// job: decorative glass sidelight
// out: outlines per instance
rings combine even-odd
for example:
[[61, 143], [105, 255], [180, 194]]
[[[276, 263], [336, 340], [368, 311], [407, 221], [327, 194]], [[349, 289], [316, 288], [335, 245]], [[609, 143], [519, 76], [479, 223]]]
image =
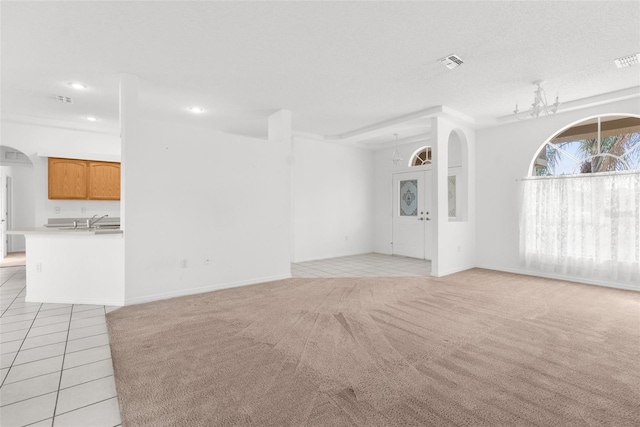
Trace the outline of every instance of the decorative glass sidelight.
[[457, 176], [453, 175], [448, 177], [448, 214], [449, 218], [456, 218], [456, 177]]
[[417, 196], [418, 192], [417, 185], [417, 180], [408, 180], [406, 181], [400, 181], [400, 190], [399, 195], [400, 199], [399, 203], [400, 209], [400, 216], [417, 216], [417, 209], [418, 201]]

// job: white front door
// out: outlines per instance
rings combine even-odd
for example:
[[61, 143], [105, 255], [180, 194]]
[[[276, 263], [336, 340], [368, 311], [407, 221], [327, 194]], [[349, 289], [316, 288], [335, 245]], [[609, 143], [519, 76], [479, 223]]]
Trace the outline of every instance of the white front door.
[[393, 174], [393, 215], [392, 220], [393, 254], [422, 259], [432, 259], [432, 228], [431, 215], [433, 208], [432, 185], [432, 170]]

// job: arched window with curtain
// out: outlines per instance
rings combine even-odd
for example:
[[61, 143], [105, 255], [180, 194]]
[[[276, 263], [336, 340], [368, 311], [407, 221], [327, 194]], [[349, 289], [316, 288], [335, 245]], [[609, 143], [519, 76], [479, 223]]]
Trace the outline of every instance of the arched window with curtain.
[[587, 119], [557, 133], [544, 144], [532, 160], [529, 177], [523, 179], [523, 199], [520, 220], [520, 253], [526, 266], [533, 269], [609, 281], [635, 283], [640, 282], [640, 117], [614, 115]]

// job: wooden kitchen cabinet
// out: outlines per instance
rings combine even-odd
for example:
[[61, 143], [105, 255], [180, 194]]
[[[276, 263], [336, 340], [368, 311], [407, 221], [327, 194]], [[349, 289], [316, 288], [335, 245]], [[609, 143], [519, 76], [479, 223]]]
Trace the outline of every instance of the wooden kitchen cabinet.
[[49, 199], [78, 199], [101, 200], [120, 200], [120, 163], [60, 158], [49, 158]]
[[49, 199], [86, 199], [88, 194], [87, 183], [88, 176], [87, 171], [87, 162], [83, 160], [56, 158], [49, 158], [48, 163], [48, 195]]
[[88, 161], [89, 172], [88, 187], [88, 198], [95, 200], [120, 200], [120, 163], [108, 162]]

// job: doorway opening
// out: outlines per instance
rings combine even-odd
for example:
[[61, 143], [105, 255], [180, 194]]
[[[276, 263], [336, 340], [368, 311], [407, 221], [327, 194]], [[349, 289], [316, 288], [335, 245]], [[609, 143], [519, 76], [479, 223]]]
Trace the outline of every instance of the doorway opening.
[[24, 236], [14, 235], [9, 235], [7, 231], [22, 227], [33, 227], [34, 208], [32, 199], [34, 179], [33, 164], [30, 158], [21, 151], [9, 146], [1, 146], [0, 152], [0, 260], [5, 258], [8, 254], [25, 251]]
[[12, 195], [12, 190], [13, 186], [11, 177], [3, 174], [2, 193], [0, 198], [1, 214], [0, 216], [1, 226], [0, 232], [1, 236], [1, 259], [4, 259], [11, 250], [9, 236], [7, 231], [12, 229], [12, 209], [11, 205]]

